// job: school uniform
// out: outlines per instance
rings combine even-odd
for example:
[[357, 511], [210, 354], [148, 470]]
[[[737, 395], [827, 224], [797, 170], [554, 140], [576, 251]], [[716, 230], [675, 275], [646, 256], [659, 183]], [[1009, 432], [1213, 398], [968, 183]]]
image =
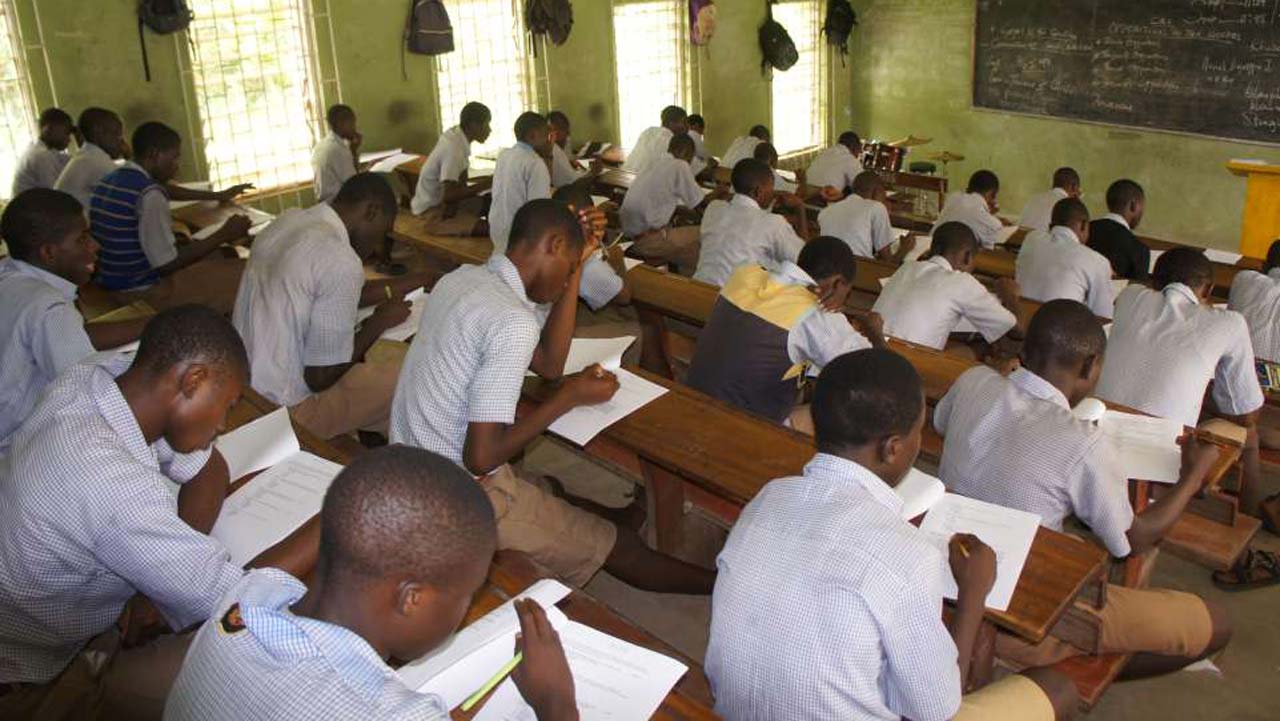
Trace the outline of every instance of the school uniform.
[[620, 218], [623, 231], [634, 240], [636, 252], [646, 257], [658, 258], [688, 268], [696, 267], [700, 236], [698, 226], [671, 227], [671, 221], [677, 207], [696, 208], [706, 195], [696, 181], [690, 164], [666, 153], [637, 177], [625, 195], [620, 211]]
[[933, 228], [934, 232], [944, 223], [953, 221], [963, 223], [971, 229], [977, 238], [981, 248], [988, 249], [994, 248], [1003, 225], [999, 218], [992, 214], [984, 197], [977, 193], [960, 192], [949, 195]]
[[342, 220], [329, 204], [319, 204], [307, 209], [291, 209], [282, 214], [258, 235], [237, 295], [232, 321], [245, 343], [249, 355], [253, 388], [270, 400], [288, 408], [297, 421], [321, 437], [328, 438], [361, 429], [381, 429], [386, 422], [399, 368], [399, 363], [362, 361], [351, 366], [332, 387], [314, 393], [304, 380], [305, 367], [323, 367], [352, 363], [358, 306], [365, 280], [361, 258], [355, 253]]
[[72, 195], [88, 210], [94, 189], [101, 180], [117, 168], [117, 163], [106, 152], [92, 142], [85, 142], [70, 159], [54, 183], [54, 188]]
[[528, 143], [518, 142], [514, 146], [503, 150], [498, 157], [493, 180], [491, 208], [489, 214], [490, 236], [494, 245], [494, 252], [500, 255], [506, 252], [513, 219], [517, 211], [530, 200], [551, 198], [551, 179], [547, 163]]
[[989, 343], [1003, 336], [1017, 324], [1017, 317], [1009, 310], [971, 274], [954, 270], [945, 257], [935, 256], [926, 260], [904, 263], [893, 275], [876, 300], [873, 310], [882, 316], [886, 335], [941, 350], [961, 319], [968, 320]]
[[742, 159], [753, 158], [756, 147], [764, 141], [753, 136], [739, 136], [733, 140], [723, 156], [722, 165], [731, 171]]
[[794, 193], [798, 187], [796, 183], [783, 176], [776, 168], [773, 172], [774, 186], [775, 192], [782, 193]]
[[1233, 280], [1229, 296], [1229, 308], [1245, 317], [1256, 357], [1280, 363], [1280, 266], [1265, 274], [1248, 270], [1239, 271]]
[[[484, 265], [464, 266], [441, 278], [429, 296], [420, 328], [412, 343], [401, 372], [391, 412], [390, 441], [437, 452], [464, 468], [463, 451], [469, 423], [513, 423], [524, 380], [550, 310], [531, 301], [516, 267], [505, 255], [493, 254]], [[574, 507], [519, 476], [509, 464], [479, 479], [496, 511], [499, 547], [522, 551], [574, 584], [585, 584], [603, 564], [616, 540], [616, 527], [599, 517]]]
[[470, 142], [459, 126], [454, 126], [443, 133], [427, 158], [418, 179], [410, 206], [411, 211], [416, 215], [424, 215], [426, 232], [439, 235], [458, 236], [471, 234], [477, 223], [483, 210], [483, 200], [478, 197], [471, 197], [450, 205], [445, 203], [445, 182], [464, 182], [469, 165]]
[[896, 241], [887, 208], [883, 203], [852, 194], [842, 200], [829, 205], [820, 211], [817, 218], [821, 234], [839, 238], [847, 244], [856, 256], [872, 258]]
[[1203, 306], [1192, 290], [1181, 283], [1173, 283], [1158, 291], [1131, 284], [1116, 299], [1115, 315], [1097, 391], [1098, 397], [1193, 427], [1198, 423], [1206, 386], [1213, 380], [1213, 401], [1219, 412], [1233, 416], [1254, 412], [1265, 402], [1256, 374], [1254, 354], [1247, 325], [1240, 313]]
[[622, 166], [623, 170], [639, 174], [647, 169], [651, 164], [668, 152], [670, 142], [674, 135], [670, 130], [662, 126], [655, 126], [645, 129], [638, 138], [634, 147], [630, 149]]
[[214, 718], [237, 719], [389, 719], [447, 721], [450, 713], [439, 696], [410, 690], [365, 639], [345, 627], [293, 613], [290, 609], [308, 590], [302, 582], [281, 570], [269, 568], [250, 572], [218, 605], [216, 613], [198, 630], [165, 708], [165, 721], [197, 721]]
[[805, 242], [798, 236], [784, 218], [761, 208], [756, 201], [747, 195], [735, 194], [730, 201], [713, 201], [706, 210], [700, 227], [701, 243], [697, 268], [693, 277], [704, 282], [719, 286], [724, 284], [738, 267], [747, 264], [757, 264], [771, 270], [779, 268], [784, 261], [796, 262]]
[[1110, 213], [1091, 222], [1088, 246], [1109, 259], [1116, 277], [1144, 282], [1149, 278], [1151, 262], [1150, 249], [1137, 238], [1122, 215]]
[[327, 136], [318, 143], [313, 150], [312, 162], [316, 203], [328, 203], [336, 196], [345, 182], [357, 173], [356, 164], [348, 142], [331, 131]]
[[34, 188], [53, 188], [58, 178], [70, 160], [67, 150], [58, 150], [48, 147], [39, 139], [30, 144], [18, 159], [12, 187], [12, 195], [15, 197], [23, 191]]
[[1114, 293], [1111, 281], [1111, 267], [1106, 258], [1081, 243], [1073, 230], [1064, 226], [1054, 226], [1048, 231], [1035, 230], [1028, 234], [1017, 256], [1015, 272], [1022, 296], [1043, 302], [1059, 299], [1069, 299], [1084, 303], [1098, 317], [1111, 318], [1114, 311]]
[[[1065, 517], [1078, 516], [1114, 557], [1123, 558], [1132, 552], [1127, 533], [1135, 518], [1128, 496], [1128, 483], [1114, 445], [1096, 424], [1075, 418], [1066, 397], [1048, 381], [1023, 367], [1006, 377], [983, 365], [964, 372], [939, 403], [934, 413], [933, 426], [946, 439], [938, 475], [953, 493], [1040, 515], [1042, 526], [1061, 532]], [[1212, 623], [1203, 601], [1191, 594], [1159, 589], [1136, 589], [1109, 585], [1106, 604], [1099, 614], [1102, 625], [1101, 653], [1151, 653], [1194, 656], [1205, 650], [1212, 637]], [[1082, 653], [1070, 645], [1053, 639], [1034, 646], [1003, 634], [999, 643], [1000, 655], [1022, 666], [1047, 664]]]
[[688, 134], [693, 141], [695, 147], [694, 156], [690, 163], [691, 168], [695, 176], [701, 174], [708, 166], [708, 162], [709, 156], [706, 150], [705, 145], [704, 136], [696, 131], [689, 129]]
[[807, 170], [806, 179], [808, 184], [816, 188], [831, 187], [841, 190], [852, 187], [853, 181], [863, 170], [861, 162], [846, 146], [838, 144], [822, 150], [814, 159]]
[[556, 143], [552, 143], [551, 183], [553, 187], [558, 188], [575, 183], [586, 175], [586, 171], [575, 168], [566, 150]]
[[802, 476], [771, 480], [743, 510], [719, 555], [705, 668], [720, 716], [745, 721], [794, 718], [801, 708], [805, 719], [840, 721], [889, 720], [942, 721], [948, 719], [1053, 719], [1052, 703], [1034, 683], [1014, 675], [963, 699], [955, 644], [941, 618], [944, 581], [951, 572], [942, 549], [901, 517], [902, 501], [882, 479], [855, 462], [820, 452], [805, 467]]
[[1020, 227], [1047, 232], [1050, 228], [1053, 208], [1060, 201], [1070, 196], [1064, 189], [1056, 187], [1033, 196], [1026, 202], [1018, 223]]

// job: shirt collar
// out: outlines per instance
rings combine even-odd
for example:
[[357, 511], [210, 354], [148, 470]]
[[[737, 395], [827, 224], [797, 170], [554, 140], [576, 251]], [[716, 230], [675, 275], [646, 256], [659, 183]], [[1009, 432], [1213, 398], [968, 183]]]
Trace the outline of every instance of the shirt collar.
[[1062, 188], [1055, 187], [1051, 189], [1051, 193], [1061, 199], [1067, 198], [1069, 194]]
[[347, 145], [347, 141], [336, 134], [336, 132], [331, 131], [326, 138], [331, 142], [335, 142], [341, 144], [345, 146]]
[[349, 246], [350, 242], [350, 238], [349, 233], [342, 219], [329, 203], [319, 203], [306, 211], [314, 214]]
[[1195, 305], [1200, 305], [1200, 298], [1187, 285], [1180, 283], [1169, 283], [1162, 291], [1166, 298], [1170, 298], [1180, 296], [1185, 300]]
[[27, 262], [12, 258], [8, 258], [1, 262], [12, 264], [17, 272], [39, 279], [52, 287], [68, 300], [73, 302], [76, 297], [78, 290], [77, 286], [69, 280]]
[[760, 205], [754, 199], [747, 195], [739, 193], [735, 193], [729, 202], [730, 204], [742, 207], [753, 208], [757, 210], [761, 209]]
[[817, 285], [817, 283], [810, 275], [794, 262], [785, 259], [774, 274], [786, 282], [793, 284], [799, 284], [808, 287]]
[[934, 255], [926, 260], [925, 262], [931, 263], [940, 267], [948, 271], [953, 271], [954, 269], [948, 260], [944, 257], [940, 255]]
[[88, 382], [88, 393], [107, 423], [122, 441], [129, 452], [138, 462], [149, 468], [159, 470], [159, 463], [155, 451], [147, 442], [132, 410], [116, 382], [116, 378], [125, 372], [133, 362], [133, 354], [109, 354], [105, 356], [99, 356], [90, 362], [92, 366]]
[[877, 502], [900, 517], [904, 503], [903, 499], [887, 484], [878, 476], [856, 462], [830, 454], [818, 453], [806, 465], [803, 471], [804, 478], [830, 482], [852, 482], [858, 484]]
[[1052, 237], [1059, 240], [1079, 243], [1079, 238], [1074, 230], [1066, 226], [1057, 225], [1051, 227], [1049, 232]]
[[533, 153], [537, 153], [529, 143], [522, 141], [517, 141], [514, 147], [523, 149]]
[[495, 274], [508, 286], [521, 302], [531, 309], [536, 309], [537, 305], [528, 297], [526, 288], [517, 268], [505, 254], [493, 253], [486, 262], [486, 267]]
[[1280, 281], [1280, 266], [1272, 269], [1267, 273], [1267, 277], [1268, 277], [1274, 280]]
[[110, 160], [109, 154], [99, 146], [91, 142], [86, 141], [79, 149], [77, 154], [99, 155]]
[[1009, 375], [1009, 380], [1021, 390], [1037, 398], [1049, 401], [1065, 409], [1069, 409], [1070, 405], [1064, 394], [1044, 378], [1025, 368], [1019, 368]]
[[1131, 230], [1131, 228], [1127, 221], [1122, 215], [1115, 213], [1108, 213], [1102, 218], [1110, 220], [1119, 224], [1126, 228]]

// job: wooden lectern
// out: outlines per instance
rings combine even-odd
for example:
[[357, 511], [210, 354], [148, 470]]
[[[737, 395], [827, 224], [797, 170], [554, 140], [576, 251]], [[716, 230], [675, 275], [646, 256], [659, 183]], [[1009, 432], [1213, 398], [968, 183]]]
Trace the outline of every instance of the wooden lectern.
[[1262, 162], [1244, 162], [1233, 160], [1225, 164], [1230, 173], [1247, 178], [1240, 251], [1243, 255], [1254, 258], [1264, 258], [1272, 242], [1280, 237], [1280, 164], [1270, 164]]

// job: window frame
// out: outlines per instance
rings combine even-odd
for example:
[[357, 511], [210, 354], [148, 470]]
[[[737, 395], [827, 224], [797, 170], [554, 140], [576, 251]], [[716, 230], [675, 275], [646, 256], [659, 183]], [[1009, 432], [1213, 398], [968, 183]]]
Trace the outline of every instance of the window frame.
[[31, 70], [27, 56], [28, 47], [24, 39], [21, 25], [22, 21], [15, 3], [11, 0], [0, 0], [0, 10], [7, 24], [5, 35], [12, 51], [15, 76], [11, 80], [0, 78], [0, 82], [13, 82], [17, 87], [21, 100], [15, 116], [20, 115], [25, 121], [25, 128], [3, 128], [10, 134], [12, 157], [12, 172], [4, 173], [0, 183], [0, 205], [12, 198], [13, 179], [18, 167], [18, 163], [29, 144], [37, 138], [39, 132], [38, 121], [41, 110], [35, 94]]
[[[822, 21], [822, 0], [777, 0], [774, 6], [775, 13], [779, 7], [807, 4], [812, 7], [809, 25], [812, 35], [814, 75], [812, 86], [814, 90], [812, 113], [816, 126], [814, 130], [814, 143], [805, 147], [786, 149], [778, 148], [780, 162], [790, 166], [795, 166], [814, 156], [830, 143], [831, 74], [830, 55], [821, 31]], [[770, 127], [774, 137], [774, 144], [778, 144], [777, 108], [775, 101], [775, 84], [779, 71], [771, 70], [769, 80], [769, 109]], [[786, 27], [793, 41], [797, 43], [798, 28]], [[794, 71], [794, 67], [783, 74]]]
[[[611, 46], [614, 67], [612, 73], [614, 109], [614, 135], [623, 147], [630, 147], [623, 131], [623, 111], [619, 64], [620, 58], [618, 50], [616, 12], [619, 7], [660, 2], [668, 3], [674, 6], [676, 17], [675, 55], [681, 61], [677, 70], [680, 86], [675, 103], [690, 112], [697, 112], [689, 107], [697, 94], [697, 78], [698, 70], [695, 60], [695, 48], [689, 38], [688, 5], [684, 0], [611, 0], [609, 17]], [[657, 124], [659, 114], [662, 107], [651, 108], [643, 127], [650, 127]]]

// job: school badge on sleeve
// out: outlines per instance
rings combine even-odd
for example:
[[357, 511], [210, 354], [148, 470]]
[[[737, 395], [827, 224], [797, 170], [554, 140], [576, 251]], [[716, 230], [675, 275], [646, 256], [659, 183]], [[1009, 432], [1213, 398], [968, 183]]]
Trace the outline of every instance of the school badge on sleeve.
[[228, 611], [220, 618], [218, 626], [221, 633], [228, 635], [232, 635], [243, 631], [246, 627], [241, 616], [239, 604], [237, 603], [229, 607]]

